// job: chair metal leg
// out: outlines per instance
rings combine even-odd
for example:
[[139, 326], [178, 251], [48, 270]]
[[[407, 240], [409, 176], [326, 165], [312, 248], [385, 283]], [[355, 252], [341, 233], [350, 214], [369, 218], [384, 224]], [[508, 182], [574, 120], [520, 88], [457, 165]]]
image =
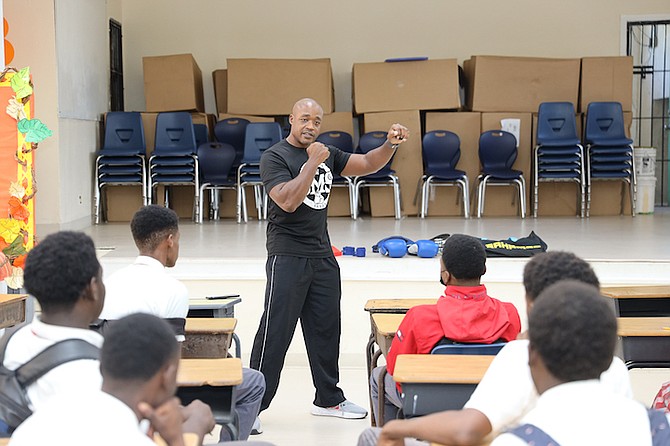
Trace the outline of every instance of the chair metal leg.
[[400, 187], [397, 179], [393, 179], [394, 199], [395, 220], [400, 220], [402, 216], [401, 213], [401, 204]]
[[358, 215], [360, 196], [360, 188], [362, 184], [363, 183], [356, 181], [354, 187], [354, 197], [355, 205], [353, 208], [353, 218], [355, 221], [358, 217]]
[[464, 217], [469, 220], [470, 217], [470, 209], [469, 186], [469, 182], [467, 177], [464, 177], [462, 183], [462, 195], [463, 203]]
[[478, 189], [478, 195], [477, 218], [481, 218], [483, 213], [485, 202], [485, 191], [487, 179], [488, 178], [484, 177], [479, 180]]
[[[197, 216], [196, 224], [201, 224], [203, 223], [203, 219], [202, 210], [204, 208], [204, 204], [203, 202], [204, 200], [203, 195], [204, 197], [204, 192], [205, 191], [201, 190], [199, 196], [198, 201], [199, 199], [198, 205], [199, 209], [201, 209], [200, 213]], [[211, 197], [211, 193], [210, 191], [210, 195]]]
[[518, 179], [520, 180], [519, 185], [520, 202], [520, 206], [521, 218], [524, 219], [526, 215], [526, 189], [525, 180], [523, 176], [522, 176]]
[[419, 217], [423, 219], [426, 217], [427, 211], [427, 202], [428, 198], [427, 197], [428, 193], [427, 191], [428, 187], [427, 186], [429, 183], [429, 179], [424, 176], [420, 181], [421, 183], [421, 196], [419, 212]]

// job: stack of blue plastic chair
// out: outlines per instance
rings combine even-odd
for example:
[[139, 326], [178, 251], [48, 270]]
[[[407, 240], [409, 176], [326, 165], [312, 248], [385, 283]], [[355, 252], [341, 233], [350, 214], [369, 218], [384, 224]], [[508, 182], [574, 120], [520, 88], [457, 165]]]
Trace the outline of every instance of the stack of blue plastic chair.
[[[354, 152], [353, 140], [352, 135], [343, 131], [336, 130], [321, 133], [316, 140], [328, 146], [333, 146], [343, 151], [350, 153]], [[347, 187], [349, 196], [351, 218], [354, 218], [353, 214], [354, 206], [354, 183], [352, 178], [347, 176], [341, 176], [333, 173], [333, 180], [332, 187]]]
[[196, 140], [196, 147], [198, 147], [202, 144], [209, 142], [209, 132], [206, 124], [193, 124], [195, 140]]
[[275, 122], [252, 122], [247, 125], [245, 133], [244, 154], [237, 172], [237, 218], [238, 224], [243, 219], [246, 223], [248, 219], [246, 207], [246, 199], [245, 186], [254, 186], [255, 201], [259, 220], [265, 219], [267, 214], [267, 197], [264, 190], [260, 174], [260, 161], [263, 151], [271, 147], [282, 139], [281, 126]]
[[236, 172], [244, 155], [244, 148], [246, 128], [249, 123], [248, 119], [238, 118], [228, 118], [217, 122], [214, 128], [214, 133], [216, 140], [221, 143], [229, 144], [235, 148], [236, 156], [233, 164], [233, 168]]
[[512, 169], [518, 154], [515, 135], [499, 129], [482, 133], [479, 140], [479, 157], [481, 165], [481, 172], [478, 177], [477, 202], [477, 218], [481, 217], [484, 209], [485, 201], [485, 193], [487, 185], [516, 185], [519, 193], [520, 216], [525, 219], [526, 205], [526, 194], [525, 181], [522, 171]]
[[[164, 112], [157, 115], [156, 126], [155, 148], [149, 160], [149, 177], [148, 198], [151, 203], [154, 188], [160, 184], [165, 186], [176, 185], [193, 185], [195, 190], [194, 195], [194, 221], [199, 221], [199, 182], [198, 161], [196, 153], [196, 142], [193, 123], [190, 114], [186, 112]], [[168, 187], [165, 191], [165, 206], [169, 205]]]
[[[629, 186], [632, 211], [632, 215], [635, 216], [637, 186], [634, 159], [633, 140], [626, 136], [624, 127], [622, 105], [617, 102], [593, 102], [588, 105], [586, 121], [585, 141], [588, 153], [587, 190], [587, 208], [586, 215], [589, 216], [592, 181], [598, 180], [621, 181]], [[623, 196], [622, 192], [621, 209], [622, 214], [624, 209]]]
[[[375, 173], [354, 178], [354, 195], [353, 199], [355, 204], [353, 208], [353, 219], [357, 219], [358, 213], [358, 206], [360, 198], [360, 189], [363, 187], [393, 186], [393, 190], [395, 219], [401, 219], [400, 185], [396, 173], [391, 167], [393, 157], [388, 163]], [[384, 144], [387, 138], [387, 132], [383, 131], [372, 131], [366, 133], [361, 136], [358, 149], [360, 153], [364, 154]]]
[[422, 151], [424, 167], [424, 174], [421, 179], [421, 198], [420, 217], [424, 219], [428, 211], [428, 197], [431, 186], [458, 186], [461, 190], [461, 194], [463, 203], [464, 217], [469, 219], [469, 182], [465, 172], [455, 168], [461, 156], [460, 145], [460, 138], [455, 133], [444, 130], [436, 130], [425, 134], [422, 141]]
[[538, 115], [537, 144], [534, 149], [533, 158], [534, 178], [533, 201], [533, 216], [537, 218], [538, 208], [539, 182], [576, 182], [578, 186], [578, 200], [580, 208], [580, 215], [583, 219], [585, 212], [585, 203], [586, 179], [584, 165], [584, 149], [577, 134], [574, 105], [569, 102], [548, 102], [540, 104]]
[[98, 224], [100, 219], [100, 202], [103, 187], [113, 185], [141, 185], [143, 204], [147, 204], [145, 156], [146, 148], [143, 126], [140, 113], [134, 112], [110, 112], [106, 114], [104, 143], [96, 158], [95, 171], [95, 223]]

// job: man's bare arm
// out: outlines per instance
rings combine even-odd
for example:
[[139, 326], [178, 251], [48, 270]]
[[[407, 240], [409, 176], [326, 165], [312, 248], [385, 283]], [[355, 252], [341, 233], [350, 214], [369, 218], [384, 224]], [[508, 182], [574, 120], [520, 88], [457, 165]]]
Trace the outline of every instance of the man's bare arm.
[[466, 408], [461, 410], [446, 411], [406, 420], [393, 420], [384, 425], [378, 442], [379, 446], [403, 446], [402, 438], [418, 438], [425, 441], [434, 442], [449, 446], [479, 446], [491, 431], [492, 427], [487, 417], [478, 410]]

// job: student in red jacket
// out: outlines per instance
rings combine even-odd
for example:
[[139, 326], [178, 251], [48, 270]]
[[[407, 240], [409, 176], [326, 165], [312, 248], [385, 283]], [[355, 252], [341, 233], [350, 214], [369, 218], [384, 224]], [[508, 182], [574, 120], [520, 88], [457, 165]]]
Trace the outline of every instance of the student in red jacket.
[[[402, 403], [400, 397], [400, 386], [395, 383], [392, 377], [397, 356], [401, 354], [428, 354], [436, 344], [444, 338], [457, 342], [487, 344], [499, 341], [510, 341], [515, 339], [522, 327], [517, 309], [510, 303], [502, 302], [487, 295], [486, 287], [480, 283], [481, 276], [486, 272], [486, 253], [480, 241], [476, 238], [461, 234], [454, 234], [448, 238], [444, 245], [440, 265], [440, 282], [446, 286], [443, 296], [434, 305], [422, 305], [410, 308], [399, 327], [386, 358], [385, 399], [384, 422], [396, 418]], [[378, 419], [378, 382], [381, 368], [377, 367], [371, 372], [371, 392], [375, 419]]]

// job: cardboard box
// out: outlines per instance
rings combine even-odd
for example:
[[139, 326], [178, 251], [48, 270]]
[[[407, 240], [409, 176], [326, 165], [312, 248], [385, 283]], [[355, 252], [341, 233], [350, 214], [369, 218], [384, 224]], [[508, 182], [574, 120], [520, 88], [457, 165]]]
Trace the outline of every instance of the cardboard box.
[[[531, 113], [519, 113], [510, 112], [506, 113], [481, 113], [482, 123], [481, 128], [482, 132], [490, 130], [501, 130], [501, 119], [520, 119], [518, 156], [512, 168], [522, 171], [526, 182], [526, 210], [528, 215], [531, 193], [531, 153], [532, 119]], [[483, 216], [519, 216], [518, 192], [516, 186], [494, 186], [486, 188], [486, 198]], [[472, 203], [473, 215], [476, 215], [476, 207], [477, 203], [476, 196], [472, 196]]]
[[[475, 112], [432, 112], [425, 115], [425, 123], [426, 132], [437, 130], [447, 130], [457, 134], [460, 140], [461, 156], [456, 169], [466, 171], [470, 187], [469, 191], [470, 203], [466, 204], [470, 210], [472, 201], [476, 198], [476, 181], [480, 171], [480, 164], [478, 154], [478, 144], [481, 131], [481, 113]], [[462, 216], [461, 193], [460, 189], [456, 187], [438, 187], [433, 188], [429, 195], [428, 208], [428, 216]], [[417, 204], [420, 208], [420, 200]]]
[[[396, 172], [400, 184], [402, 215], [418, 215], [418, 204], [414, 201], [417, 184], [423, 173], [423, 169], [421, 153], [421, 130], [419, 111], [413, 111], [402, 111], [379, 113], [369, 113], [364, 115], [364, 132], [381, 130], [387, 132], [393, 123], [400, 123], [410, 129], [410, 137], [398, 149], [393, 159], [392, 167]], [[370, 204], [372, 216], [394, 216], [393, 187], [376, 187], [370, 188]]]
[[156, 120], [158, 113], [151, 113], [143, 112], [141, 113], [146, 145], [147, 163], [149, 158], [155, 147]]
[[434, 59], [436, 60], [397, 62], [360, 63], [353, 64], [353, 99], [354, 109], [357, 114], [376, 112], [387, 112], [401, 110], [432, 110], [457, 109], [461, 106], [460, 102], [458, 76], [458, 67], [456, 59]]
[[[538, 217], [547, 216], [579, 216], [581, 212], [580, 206], [581, 194], [579, 186], [576, 182], [539, 182], [538, 205]], [[537, 127], [537, 114], [533, 114], [533, 127], [531, 147], [533, 151], [536, 145]], [[528, 215], [532, 216], [533, 185], [534, 177], [531, 177], [527, 183], [531, 190], [530, 194], [531, 198], [528, 208]], [[582, 134], [582, 125], [583, 119], [582, 114], [578, 113], [576, 117], [577, 136]], [[531, 174], [533, 174], [533, 152], [531, 150]]]
[[320, 130], [321, 134], [328, 131], [343, 131], [348, 133], [354, 137], [356, 136], [354, 131], [353, 116], [351, 112], [337, 112], [329, 114], [324, 114]]
[[205, 111], [204, 103], [202, 74], [196, 62], [191, 54], [181, 54], [178, 55], [143, 57], [144, 83], [144, 89], [146, 105], [146, 110], [150, 112], [173, 111]]
[[491, 112], [536, 112], [542, 102], [566, 101], [572, 103], [577, 109], [580, 73], [580, 59], [559, 59], [492, 56], [474, 56], [463, 64], [466, 81], [466, 96], [467, 108], [472, 111]]
[[103, 208], [102, 216], [109, 222], [129, 222], [132, 218], [135, 212], [143, 206], [142, 189], [141, 185], [129, 185], [127, 186], [107, 186], [102, 189], [101, 205]]
[[624, 111], [632, 111], [633, 60], [632, 56], [621, 56], [617, 57], [587, 57], [581, 59], [581, 74], [579, 110], [586, 113], [589, 102], [620, 102]]
[[321, 105], [325, 113], [332, 113], [334, 109], [334, 92], [330, 59], [227, 59], [228, 79], [228, 97], [227, 112], [232, 113], [259, 115], [286, 115], [290, 113], [295, 102], [304, 97], [313, 98]]
[[351, 217], [351, 209], [349, 201], [349, 189], [346, 187], [341, 187], [332, 187], [329, 199], [327, 213], [328, 217]]
[[220, 69], [212, 72], [213, 83], [217, 113], [227, 113], [227, 92], [228, 88], [227, 71], [226, 69]]

